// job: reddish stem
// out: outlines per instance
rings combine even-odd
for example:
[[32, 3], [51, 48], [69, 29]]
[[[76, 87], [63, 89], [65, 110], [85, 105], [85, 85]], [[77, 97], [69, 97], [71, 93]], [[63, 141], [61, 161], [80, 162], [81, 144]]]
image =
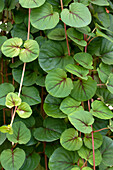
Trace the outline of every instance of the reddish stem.
[[7, 61], [5, 61], [5, 67], [6, 79], [7, 84], [8, 83], [8, 79], [7, 66]]
[[3, 58], [1, 58], [1, 71], [2, 83], [4, 83], [3, 70]]
[[[14, 63], [14, 58], [12, 58], [12, 63]], [[12, 82], [14, 86], [14, 77], [12, 81]]]
[[108, 129], [107, 126], [106, 128], [98, 129], [100, 130], [93, 131], [93, 133], [97, 132]]
[[4, 126], [6, 124], [5, 113], [5, 108], [3, 108], [3, 114]]
[[47, 142], [43, 142], [44, 146], [44, 151], [45, 163], [45, 169], [48, 170], [48, 166], [47, 157], [45, 153], [46, 143]]

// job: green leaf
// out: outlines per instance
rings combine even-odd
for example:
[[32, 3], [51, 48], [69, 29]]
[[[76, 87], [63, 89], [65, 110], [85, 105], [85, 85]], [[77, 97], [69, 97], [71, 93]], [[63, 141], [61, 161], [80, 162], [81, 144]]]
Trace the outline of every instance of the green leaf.
[[103, 37], [112, 42], [113, 44], [113, 38], [112, 38], [108, 36], [102, 32], [97, 28], [96, 31], [96, 35], [102, 37]]
[[91, 104], [92, 108], [91, 113], [96, 117], [100, 118], [101, 119], [108, 119], [113, 118], [113, 114], [111, 110], [102, 102], [97, 100], [96, 100]]
[[89, 1], [93, 4], [95, 4], [99, 6], [109, 6], [109, 4], [107, 0], [91, 0]]
[[68, 128], [70, 129], [66, 129], [61, 135], [60, 140], [61, 145], [66, 149], [70, 151], [72, 151], [79, 150], [82, 146], [83, 145], [82, 138], [80, 137], [78, 137], [78, 132], [73, 128]]
[[34, 136], [37, 140], [42, 141], [51, 142], [59, 139], [61, 135], [61, 134], [66, 128], [66, 126], [63, 120], [59, 119], [56, 119], [48, 117], [48, 118], [45, 119], [43, 123], [43, 126], [45, 127], [41, 127], [34, 130]]
[[96, 81], [92, 79], [92, 78], [88, 76], [88, 80], [80, 80], [74, 81], [74, 87], [72, 91], [71, 90], [71, 95], [75, 100], [80, 101], [86, 101], [90, 99], [95, 95], [97, 87], [97, 85]]
[[89, 23], [90, 25], [91, 19], [91, 15], [87, 7], [84, 5], [80, 3], [71, 3], [69, 7], [69, 11], [68, 9], [63, 9], [61, 13], [61, 18], [63, 22], [67, 25], [71, 26], [72, 27], [83, 27], [88, 25]]
[[55, 169], [53, 170], [59, 170], [57, 169], [65, 170], [63, 169], [69, 170], [74, 167], [74, 164], [77, 163], [78, 159], [78, 155], [77, 152], [68, 151], [60, 147], [61, 148], [56, 149], [51, 156], [49, 160], [49, 169], [51, 170]]
[[31, 136], [30, 130], [28, 129], [24, 123], [19, 121], [20, 122], [17, 122], [13, 123], [13, 127], [12, 125], [13, 130], [13, 134], [12, 135], [8, 134], [7, 135], [8, 140], [11, 142], [22, 144], [25, 144], [30, 140]]
[[24, 62], [30, 62], [36, 59], [39, 55], [39, 47], [38, 43], [34, 40], [26, 40], [24, 44], [25, 49], [21, 49], [19, 56], [20, 60]]
[[54, 29], [47, 34], [47, 37], [52, 40], [57, 40], [58, 41], [65, 40], [66, 36], [65, 38], [65, 32], [64, 28], [56, 28]]
[[113, 132], [113, 122], [110, 118], [110, 120], [108, 128]]
[[78, 130], [84, 133], [91, 133], [92, 129], [91, 126], [94, 122], [94, 119], [91, 113], [86, 111], [80, 110], [81, 111], [77, 111], [68, 115], [69, 120], [74, 127]]
[[7, 125], [4, 125], [0, 127], [0, 132], [5, 133], [13, 134], [13, 130], [11, 126], [9, 125], [5, 126]]
[[32, 113], [32, 109], [31, 108], [27, 103], [23, 102], [22, 102], [20, 106], [18, 107], [16, 111], [21, 118], [26, 118], [30, 117]]
[[21, 38], [11, 38], [7, 40], [6, 40], [3, 44], [1, 48], [3, 54], [7, 57], [13, 58], [14, 57], [18, 56], [20, 52], [20, 47], [22, 44], [23, 43]]
[[73, 74], [82, 79], [87, 80], [88, 79], [87, 75], [89, 72], [90, 71], [80, 66], [73, 64], [69, 64], [65, 67], [67, 71]]
[[13, 150], [9, 149], [5, 150], [1, 153], [1, 163], [3, 167], [5, 170], [9, 170], [9, 168], [13, 170], [17, 170], [20, 169], [20, 168], [23, 164], [25, 160], [25, 154], [24, 150], [20, 149], [21, 148], [17, 148]]
[[106, 84], [107, 85], [107, 89], [113, 94], [113, 73], [110, 73]]
[[[103, 141], [103, 136], [98, 132], [94, 133], [93, 132], [94, 144], [94, 148], [97, 149], [102, 145]], [[84, 143], [87, 148], [92, 149], [93, 149], [92, 146], [92, 134], [86, 134], [84, 138]]]
[[113, 153], [112, 155], [113, 151], [113, 143], [112, 139], [108, 138], [110, 137], [104, 136], [103, 139], [103, 143], [101, 147], [100, 146], [100, 151], [102, 155], [102, 160], [101, 164], [104, 164], [106, 166], [113, 166]]
[[19, 4], [20, 3], [22, 7], [27, 8], [34, 8], [39, 7], [45, 3], [45, 0], [40, 0], [42, 1], [36, 0], [28, 0], [30, 1], [24, 0], [19, 0]]
[[34, 152], [35, 153], [30, 153], [32, 154], [28, 155], [23, 165], [20, 170], [26, 170], [24, 169], [28, 170], [26, 169], [32, 170], [36, 168], [37, 168], [38, 165], [40, 161], [40, 157], [38, 153]]
[[[93, 151], [83, 146], [82, 146], [78, 152], [79, 156], [84, 159], [87, 160], [93, 167]], [[95, 150], [95, 164], [96, 166], [100, 164], [102, 160], [101, 154], [99, 150], [97, 150], [99, 149]]]
[[60, 106], [60, 110], [67, 115], [72, 114], [70, 113], [77, 112], [75, 111], [81, 109], [82, 111], [83, 107], [79, 105], [82, 103], [80, 102], [79, 102], [72, 98], [68, 96], [69, 97], [67, 97], [62, 101]]
[[71, 79], [66, 77], [68, 76], [67, 75], [65, 71], [61, 69], [58, 68], [48, 73], [48, 75], [47, 75], [45, 83], [47, 91], [53, 96], [56, 97], [60, 97], [62, 98], [68, 96], [71, 92], [71, 91], [73, 88], [73, 84]]
[[0, 12], [2, 12], [4, 8], [4, 0], [1, 0], [0, 3]]
[[39, 58], [39, 63], [41, 67], [44, 71], [48, 72], [53, 69], [56, 68], [60, 68], [65, 69], [65, 66], [68, 64], [73, 64], [74, 62], [73, 58], [71, 58], [73, 57], [68, 55], [68, 51], [66, 47], [66, 42], [59, 42], [59, 43], [51, 41], [48, 41], [44, 43], [41, 48]]
[[39, 92], [36, 87], [30, 86], [32, 87], [23, 87], [22, 89], [22, 93], [21, 97], [22, 101], [28, 103], [30, 105], [35, 105], [41, 103], [41, 99], [39, 93]]
[[1, 105], [5, 106], [6, 98], [7, 94], [11, 92], [14, 92], [15, 89], [13, 85], [9, 83], [4, 83], [0, 84], [0, 105]]
[[0, 145], [2, 145], [6, 139], [6, 134], [5, 134], [0, 131]]
[[5, 105], [9, 108], [11, 108], [15, 106], [19, 106], [21, 103], [21, 98], [16, 94], [12, 92], [8, 93], [8, 95], [6, 97], [6, 101]]
[[103, 83], [106, 83], [108, 79], [110, 73], [113, 72], [113, 66], [110, 66], [106, 64], [102, 63], [101, 62], [98, 69], [97, 67], [97, 69], [99, 76], [99, 77]]
[[53, 8], [51, 4], [50, 6], [50, 4], [46, 2], [47, 3], [43, 3], [45, 4], [40, 7], [35, 9], [32, 9], [31, 12], [31, 24], [36, 28], [42, 30], [55, 28], [54, 27], [58, 24], [59, 20], [59, 14], [57, 12], [53, 12]]
[[76, 62], [83, 66], [84, 68], [89, 69], [93, 69], [92, 63], [93, 65], [93, 60], [92, 56], [88, 53], [82, 52], [79, 53], [78, 53], [74, 55], [74, 60], [75, 58]]
[[58, 98], [56, 98], [48, 94], [44, 102], [43, 108], [44, 108], [45, 113], [49, 116], [53, 117], [54, 118], [64, 118], [68, 116], [66, 115], [61, 111], [60, 112], [59, 106], [60, 108], [60, 104], [62, 100]]
[[77, 44], [81, 46], [87, 46], [87, 42], [84, 40], [83, 39], [83, 34], [79, 32], [73, 28], [69, 28], [67, 31], [67, 34], [69, 38]]

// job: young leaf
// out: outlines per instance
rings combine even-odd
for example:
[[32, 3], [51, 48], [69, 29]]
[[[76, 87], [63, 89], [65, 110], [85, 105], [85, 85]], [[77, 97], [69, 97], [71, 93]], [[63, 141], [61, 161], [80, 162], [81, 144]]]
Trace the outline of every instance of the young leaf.
[[59, 107], [62, 100], [58, 98], [56, 98], [48, 94], [44, 102], [43, 108], [44, 108], [45, 113], [49, 116], [53, 117], [54, 118], [64, 118], [68, 116], [66, 115], [61, 111], [60, 111]]
[[78, 106], [82, 103], [80, 102], [79, 102], [72, 98], [68, 96], [69, 97], [67, 97], [62, 101], [60, 106], [60, 110], [67, 115], [72, 114], [70, 113], [77, 112], [75, 111], [81, 109], [82, 111], [83, 107], [82, 106]]
[[9, 170], [9, 168], [10, 166], [10, 169], [15, 170], [20, 169], [20, 168], [23, 164], [25, 160], [25, 154], [24, 150], [20, 149], [21, 148], [17, 148], [14, 150], [8, 149], [3, 151], [1, 154], [1, 163], [3, 167], [5, 170]]
[[30, 130], [28, 129], [24, 123], [19, 121], [20, 122], [15, 122], [12, 127], [14, 132], [13, 134], [7, 134], [7, 137], [10, 142], [18, 143], [21, 144], [25, 144], [30, 140], [31, 136]]
[[14, 57], [18, 56], [20, 52], [20, 46], [21, 46], [23, 42], [21, 38], [11, 38], [7, 40], [3, 43], [3, 44], [1, 48], [2, 53], [7, 57], [13, 58]]
[[21, 49], [19, 56], [20, 60], [24, 62], [30, 62], [36, 59], [39, 55], [39, 47], [38, 43], [34, 40], [26, 40], [24, 44], [25, 49]]
[[75, 163], [77, 163], [79, 157], [78, 156], [77, 152], [68, 151], [60, 147], [61, 148], [56, 149], [51, 156], [49, 160], [49, 166], [50, 170], [54, 170], [52, 169], [56, 170], [61, 169], [63, 170], [64, 169], [69, 170], [74, 167]]
[[67, 25], [74, 27], [83, 27], [89, 25], [91, 21], [91, 15], [87, 7], [81, 3], [71, 3], [69, 7], [69, 11], [68, 9], [63, 9], [61, 13], [61, 18], [63, 22]]
[[47, 3], [43, 3], [45, 4], [40, 7], [35, 9], [32, 9], [31, 12], [31, 24], [36, 28], [42, 30], [55, 28], [54, 27], [58, 24], [59, 20], [59, 14], [57, 12], [53, 12], [53, 8], [51, 4], [50, 6], [50, 4], [46, 2]]
[[86, 111], [80, 110], [81, 111], [77, 111], [68, 115], [69, 120], [74, 127], [78, 130], [84, 133], [91, 133], [92, 129], [91, 126], [94, 122], [94, 119], [91, 113]]
[[49, 118], [49, 117], [45, 119], [43, 125], [45, 127], [42, 127], [35, 129], [34, 134], [34, 136], [37, 140], [42, 141], [51, 142], [59, 139], [61, 135], [61, 134], [66, 128], [66, 126], [63, 120], [51, 118]]
[[113, 118], [113, 114], [111, 110], [102, 102], [97, 100], [96, 100], [91, 104], [92, 108], [91, 113], [96, 117], [100, 118], [101, 119], [108, 119]]
[[56, 97], [60, 97], [62, 98], [68, 96], [71, 92], [71, 91], [73, 88], [73, 84], [71, 79], [66, 77], [68, 76], [67, 75], [65, 71], [61, 69], [58, 68], [48, 73], [48, 75], [47, 75], [45, 83], [47, 91], [53, 96]]
[[16, 111], [21, 118], [26, 118], [30, 117], [32, 113], [32, 109], [31, 108], [27, 103], [23, 102], [22, 101], [21, 106], [20, 104]]
[[83, 145], [82, 138], [80, 137], [78, 137], [78, 132], [73, 128], [68, 128], [70, 129], [66, 129], [61, 135], [60, 140], [61, 145], [66, 149], [70, 151], [72, 151], [79, 150], [82, 146]]
[[15, 106], [19, 106], [21, 103], [21, 98], [16, 94], [12, 92], [8, 93], [8, 95], [6, 97], [6, 101], [5, 105], [9, 108], [11, 108]]
[[8, 126], [4, 125], [0, 127], [0, 131], [3, 133], [6, 133], [13, 134], [13, 130], [11, 126], [9, 124]]
[[69, 64], [67, 65], [66, 65], [65, 69], [69, 72], [73, 74], [82, 79], [87, 80], [88, 79], [87, 75], [89, 72], [90, 71], [80, 66], [73, 64]]
[[90, 99], [95, 95], [97, 87], [97, 85], [96, 81], [92, 79], [92, 78], [88, 76], [88, 80], [80, 80], [74, 81], [74, 87], [72, 91], [71, 90], [71, 95], [75, 100], [80, 101], [86, 101]]
[[30, 1], [26, 0], [19, 0], [19, 4], [20, 3], [22, 7], [27, 8], [34, 8], [39, 7], [45, 3], [45, 0], [40, 0], [42, 1], [36, 0], [28, 0]]

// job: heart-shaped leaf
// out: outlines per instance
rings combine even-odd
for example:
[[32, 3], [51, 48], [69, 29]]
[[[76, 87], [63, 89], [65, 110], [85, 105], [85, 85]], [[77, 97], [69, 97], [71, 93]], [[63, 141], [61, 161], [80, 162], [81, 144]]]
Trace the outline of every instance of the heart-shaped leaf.
[[91, 133], [92, 129], [91, 126], [94, 122], [94, 119], [91, 113], [86, 111], [80, 110], [81, 111], [77, 111], [68, 115], [69, 120], [74, 127], [78, 130], [84, 133]]
[[61, 169], [63, 170], [64, 169], [69, 170], [74, 167], [74, 164], [77, 163], [78, 159], [78, 155], [77, 152], [68, 151], [60, 147], [61, 148], [56, 149], [51, 156], [49, 160], [49, 166], [50, 170], [54, 170], [52, 169], [56, 170]]
[[32, 9], [31, 14], [31, 24], [36, 28], [41, 30], [50, 29], [54, 28], [58, 23], [59, 21], [59, 14], [57, 12], [53, 12], [53, 8], [51, 4], [50, 6], [50, 4], [46, 2], [45, 4], [40, 7], [35, 9]]
[[7, 94], [11, 92], [14, 92], [15, 89], [13, 85], [9, 83], [4, 83], [0, 84], [0, 105], [1, 105], [5, 106], [6, 98]]
[[85, 68], [88, 69], [93, 69], [92, 63], [93, 65], [93, 60], [92, 56], [88, 53], [81, 52], [79, 53], [78, 53], [74, 55], [74, 59], [81, 65]]
[[22, 93], [21, 97], [22, 101], [28, 103], [30, 105], [35, 105], [40, 103], [41, 101], [41, 99], [39, 95], [39, 91], [37, 90], [38, 89], [32, 86], [30, 87], [23, 87], [22, 89]]
[[27, 8], [34, 8], [39, 7], [45, 3], [45, 0], [40, 0], [42, 1], [36, 0], [28, 0], [30, 1], [24, 0], [19, 0], [19, 4], [20, 3], [22, 7]]
[[20, 46], [21, 46], [23, 42], [21, 38], [11, 38], [7, 40], [3, 43], [3, 44], [1, 48], [3, 54], [7, 57], [13, 58], [14, 57], [18, 56], [20, 52]]
[[19, 56], [20, 60], [24, 62], [30, 62], [34, 60], [38, 57], [39, 53], [39, 47], [38, 43], [34, 40], [26, 40], [24, 44], [25, 49], [21, 49]]
[[108, 119], [113, 118], [113, 114], [111, 110], [102, 102], [97, 100], [96, 100], [91, 104], [92, 108], [91, 113], [96, 117], [100, 118], [101, 119]]
[[67, 71], [73, 74], [82, 79], [87, 80], [88, 79], [87, 75], [89, 72], [90, 71], [80, 66], [73, 64], [69, 64], [65, 67]]
[[52, 117], [55, 118], [64, 118], [68, 116], [66, 115], [61, 111], [60, 111], [59, 107], [62, 100], [58, 98], [56, 98], [48, 94], [44, 102], [44, 107], [43, 105], [44, 110], [47, 115]]
[[11, 126], [9, 125], [5, 126], [7, 125], [4, 125], [0, 127], [0, 132], [5, 133], [13, 134], [13, 130]]
[[73, 58], [71, 58], [73, 57], [68, 55], [68, 51], [66, 47], [66, 42], [59, 42], [59, 43], [51, 41], [48, 41], [44, 43], [41, 48], [39, 58], [39, 63], [43, 70], [47, 72], [48, 72], [53, 69], [56, 68], [60, 68], [65, 69], [65, 66], [68, 64], [73, 64], [74, 62]]
[[49, 117], [45, 119], [43, 125], [45, 127], [42, 127], [35, 129], [34, 134], [34, 136], [37, 140], [42, 141], [51, 142], [59, 139], [61, 135], [61, 134], [66, 128], [66, 126], [63, 120], [62, 120], [51, 118], [50, 119]]
[[82, 103], [80, 102], [79, 102], [72, 98], [68, 96], [69, 97], [67, 97], [61, 102], [60, 109], [62, 112], [68, 115], [74, 112], [76, 112], [76, 110], [81, 109], [82, 111], [83, 107], [81, 106], [82, 107], [78, 106]]
[[8, 93], [8, 95], [6, 97], [6, 103], [5, 103], [8, 108], [11, 108], [15, 106], [19, 106], [21, 103], [21, 98], [16, 94], [12, 92]]
[[59, 40], [57, 41], [65, 40], [66, 36], [65, 37], [65, 32], [64, 28], [56, 28], [54, 29], [47, 34], [47, 37], [52, 40]]
[[5, 170], [9, 170], [9, 168], [10, 166], [10, 169], [15, 170], [20, 169], [20, 168], [23, 164], [25, 160], [25, 154], [24, 150], [20, 149], [21, 148], [17, 148], [14, 150], [8, 149], [3, 151], [1, 154], [1, 163], [3, 167]]
[[73, 88], [73, 84], [71, 79], [69, 78], [67, 78], [66, 72], [63, 70], [58, 68], [54, 70], [53, 70], [50, 72], [48, 74], [46, 78], [45, 84], [46, 86], [47, 91], [53, 96], [56, 97], [60, 97], [62, 98], [68, 96], [71, 92], [71, 91]]
[[79, 32], [73, 28], [69, 28], [67, 31], [67, 34], [69, 38], [77, 44], [81, 46], [87, 46], [87, 42], [84, 40], [83, 39], [83, 34]]
[[82, 146], [83, 145], [82, 138], [80, 137], [78, 137], [78, 132], [73, 128], [68, 128], [70, 129], [66, 129], [62, 134], [60, 138], [60, 142], [63, 147], [68, 150], [71, 151], [79, 150]]
[[92, 79], [92, 78], [88, 76], [88, 80], [78, 80], [74, 82], [74, 87], [72, 91], [71, 92], [71, 96], [75, 99], [79, 101], [86, 101], [90, 99], [95, 95], [97, 87], [97, 85], [96, 81]]
[[[94, 142], [94, 148], [97, 149], [102, 145], [103, 141], [103, 136], [98, 132], [97, 132], [93, 134]], [[92, 134], [86, 134], [84, 138], [84, 143], [87, 148], [92, 149]]]
[[32, 113], [32, 109], [31, 108], [27, 103], [23, 102], [22, 102], [20, 106], [18, 107], [16, 111], [21, 118], [26, 118], [30, 117]]
[[113, 94], [113, 73], [110, 73], [106, 84], [107, 85], [107, 89]]
[[63, 9], [61, 13], [61, 18], [63, 22], [67, 25], [74, 27], [83, 27], [88, 25], [89, 23], [90, 25], [91, 19], [91, 15], [87, 7], [81, 3], [71, 3], [69, 7], [69, 11], [68, 9]]
[[19, 121], [20, 122], [15, 122], [12, 127], [14, 132], [12, 135], [8, 134], [7, 135], [8, 140], [11, 142], [22, 144], [25, 144], [30, 140], [31, 136], [30, 130], [28, 129], [24, 123]]

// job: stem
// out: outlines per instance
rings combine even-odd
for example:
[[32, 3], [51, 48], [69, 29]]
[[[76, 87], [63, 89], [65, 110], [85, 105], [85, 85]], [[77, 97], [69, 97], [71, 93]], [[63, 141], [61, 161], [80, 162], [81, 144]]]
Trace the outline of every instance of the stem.
[[16, 112], [17, 108], [17, 106], [16, 106], [13, 114], [11, 120], [10, 126], [12, 127], [12, 126]]
[[47, 142], [42, 143], [44, 144], [44, 151], [45, 163], [45, 169], [48, 170], [48, 166], [46, 165], [48, 165], [47, 161], [47, 157], [45, 153], [46, 143]]
[[[12, 83], [14, 86], [14, 79], [13, 77]], [[12, 58], [12, 63], [14, 63], [14, 58]]]
[[99, 130], [93, 131], [93, 133], [98, 132], [109, 128], [106, 128], [108, 127], [100, 129]]
[[3, 108], [3, 114], [4, 126], [6, 124], [5, 113], [5, 108]]
[[1, 58], [1, 71], [2, 83], [4, 83], [3, 70], [3, 58]]
[[[64, 23], [65, 34], [66, 38], [67, 47], [68, 51], [68, 55], [70, 56], [70, 52], [68, 39], [67, 34], [66, 28], [66, 24]], [[63, 2], [64, 1], [60, 0], [61, 4], [61, 8], [63, 11]]]
[[97, 84], [97, 86], [105, 86], [105, 84]]
[[5, 61], [5, 67], [6, 77], [6, 81], [8, 84], [8, 79], [7, 66], [7, 61]]
[[97, 37], [93, 37], [88, 43], [88, 46], [90, 44], [92, 40], [96, 38]]

